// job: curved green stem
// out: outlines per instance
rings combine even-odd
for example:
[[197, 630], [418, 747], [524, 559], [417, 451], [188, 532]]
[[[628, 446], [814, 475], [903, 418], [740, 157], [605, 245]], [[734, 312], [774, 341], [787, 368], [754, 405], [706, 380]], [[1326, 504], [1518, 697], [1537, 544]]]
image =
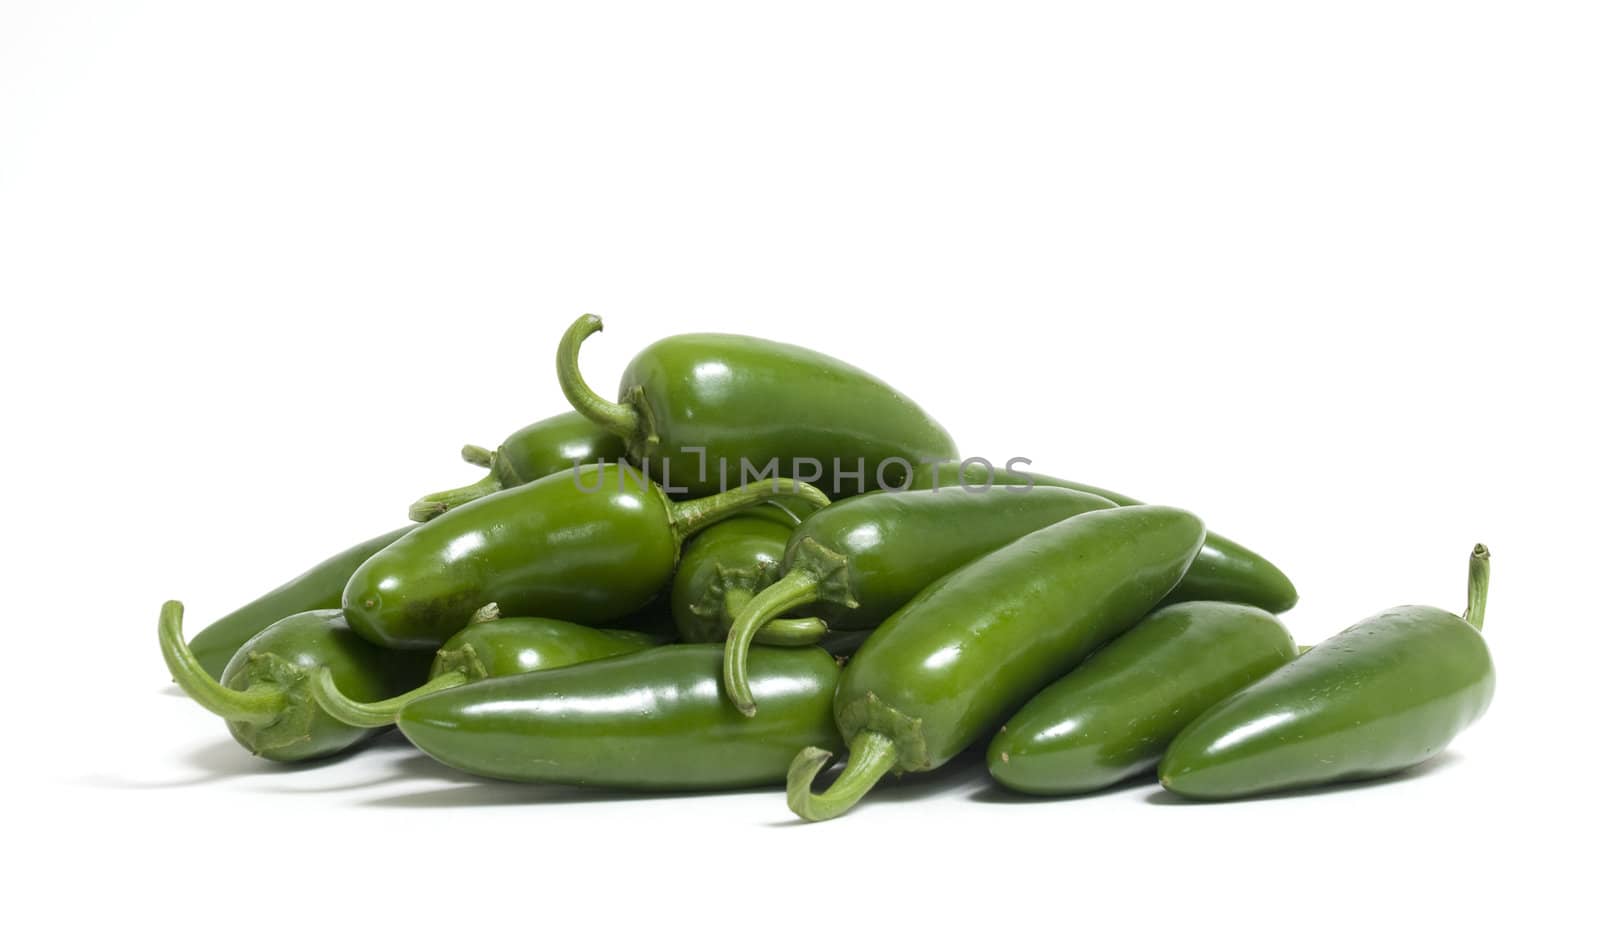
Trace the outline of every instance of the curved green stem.
[[316, 671], [311, 684], [312, 696], [320, 708], [337, 721], [358, 728], [376, 728], [391, 725], [402, 708], [412, 701], [431, 693], [464, 685], [470, 679], [459, 671], [446, 672], [407, 692], [388, 699], [367, 703], [351, 700], [339, 690], [329, 670], [322, 667]]
[[503, 486], [497, 475], [492, 472], [475, 483], [458, 488], [427, 495], [412, 504], [409, 509], [409, 519], [418, 522], [425, 522], [438, 516], [453, 508], [500, 491]]
[[749, 507], [764, 503], [775, 493], [787, 493], [819, 507], [827, 507], [830, 503], [829, 498], [821, 491], [806, 483], [786, 478], [771, 478], [694, 500], [671, 504], [669, 509], [670, 523], [676, 538], [680, 544], [700, 531]]
[[1480, 543], [1474, 547], [1469, 563], [1468, 606], [1462, 618], [1479, 630], [1483, 630], [1490, 571], [1490, 554], [1486, 546]]
[[223, 686], [207, 672], [187, 646], [182, 635], [183, 605], [177, 601], [168, 601], [162, 607], [158, 627], [161, 652], [174, 681], [200, 706], [230, 721], [265, 724], [276, 719], [288, 702], [283, 689], [256, 685], [242, 691]]
[[787, 800], [789, 808], [800, 817], [810, 821], [821, 821], [840, 816], [852, 807], [886, 774], [893, 770], [898, 761], [898, 750], [892, 739], [880, 732], [864, 730], [854, 735], [849, 744], [850, 751], [845, 769], [827, 790], [821, 794], [812, 793], [811, 786], [815, 778], [831, 761], [831, 753], [813, 747], [802, 750], [791, 764], [787, 777]]
[[750, 600], [737, 614], [725, 640], [724, 661], [724, 682], [727, 696], [743, 715], [754, 716], [756, 708], [748, 676], [748, 651], [754, 638], [776, 615], [801, 605], [818, 600], [820, 581], [810, 570], [796, 568]]
[[492, 466], [496, 452], [471, 444], [462, 446], [461, 456], [464, 461], [472, 465], [488, 468]]
[[602, 319], [592, 314], [584, 314], [575, 321], [564, 334], [558, 347], [556, 364], [558, 381], [564, 394], [575, 410], [602, 428], [630, 443], [638, 436], [640, 428], [640, 416], [634, 408], [605, 399], [596, 393], [583, 379], [578, 367], [578, 353], [583, 340], [602, 329]]
[[[819, 618], [773, 619], [761, 626], [754, 636], [753, 642], [771, 646], [796, 647], [816, 645], [827, 637], [829, 629], [826, 623]], [[724, 589], [720, 608], [725, 622], [730, 629], [734, 620], [754, 598], [754, 593], [741, 587]]]

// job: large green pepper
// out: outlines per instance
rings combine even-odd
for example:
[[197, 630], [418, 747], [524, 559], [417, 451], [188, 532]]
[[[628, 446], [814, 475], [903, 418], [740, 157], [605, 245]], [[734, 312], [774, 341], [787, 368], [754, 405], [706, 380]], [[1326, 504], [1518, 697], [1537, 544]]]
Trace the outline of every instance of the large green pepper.
[[744, 675], [744, 660], [752, 642], [775, 615], [805, 604], [833, 630], [857, 630], [876, 627], [932, 582], [967, 563], [1026, 534], [1082, 513], [1114, 507], [1112, 502], [1098, 496], [1065, 489], [1038, 487], [1023, 493], [998, 489], [970, 493], [957, 488], [938, 491], [882, 492], [850, 498], [816, 513], [795, 529], [785, 548], [781, 577], [744, 606], [735, 619], [726, 641], [725, 682], [735, 704], [749, 715], [756, 709]]
[[[1167, 601], [1218, 600], [1252, 605], [1279, 614], [1293, 607], [1299, 596], [1291, 580], [1269, 560], [1233, 541], [1216, 533], [1208, 533], [1205, 544], [1182, 582]], [[970, 487], [1020, 488], [1029, 486], [1062, 487], [1100, 495], [1121, 506], [1139, 506], [1142, 502], [1111, 490], [1030, 472], [985, 467], [969, 462], [963, 464], [947, 463], [921, 465], [913, 474], [910, 487], [918, 490], [965, 486]]]
[[1489, 552], [1479, 544], [1469, 563], [1468, 606], [1464, 617], [1425, 605], [1392, 608], [1355, 624], [1205, 712], [1175, 739], [1158, 768], [1162, 786], [1187, 798], [1222, 799], [1336, 782], [1378, 777], [1406, 769], [1439, 754], [1457, 734], [1486, 712], [1495, 686], [1493, 664], [1482, 633], [1489, 572]]
[[[775, 582], [793, 524], [784, 525], [770, 518], [741, 515], [710, 527], [687, 543], [673, 580], [670, 597], [672, 616], [680, 637], [691, 643], [723, 642], [736, 616], [758, 592]], [[828, 627], [815, 617], [772, 621], [764, 625], [759, 639], [764, 643], [787, 646], [807, 646], [821, 642]]]
[[489, 468], [490, 473], [475, 484], [426, 496], [411, 504], [410, 518], [419, 522], [429, 520], [452, 508], [501, 490], [531, 482], [557, 472], [582, 465], [621, 460], [626, 452], [622, 441], [575, 412], [567, 412], [526, 426], [514, 432], [493, 452], [469, 444], [461, 451], [465, 461]]
[[773, 479], [689, 502], [672, 503], [660, 488], [626, 465], [607, 464], [566, 471], [473, 501], [417, 528], [368, 560], [351, 576], [342, 601], [351, 628], [378, 645], [436, 650], [481, 607], [493, 601], [506, 616], [541, 616], [586, 623], [605, 623], [642, 608], [668, 586], [684, 540], [713, 523], [766, 500], [782, 489], [825, 505], [828, 499], [809, 485]]
[[1218, 701], [1296, 657], [1297, 647], [1281, 621], [1262, 609], [1229, 603], [1200, 601], [1177, 604], [1157, 610], [1078, 667], [1028, 701], [992, 739], [987, 752], [989, 772], [998, 783], [1014, 791], [1041, 795], [1077, 794], [1097, 790], [1156, 767], [1168, 743], [1193, 719]]
[[471, 773], [499, 779], [653, 790], [703, 790], [745, 787], [780, 782], [796, 748], [839, 745], [829, 706], [840, 670], [831, 655], [817, 648], [761, 650], [752, 659], [752, 675], [765, 707], [757, 720], [743, 717], [724, 699], [718, 684], [722, 652], [717, 645], [675, 645], [546, 672], [489, 680], [426, 696], [407, 705], [400, 713], [398, 727], [418, 748], [443, 763]]
[[599, 316], [583, 315], [564, 335], [558, 352], [557, 369], [563, 391], [574, 408], [625, 442], [630, 459], [658, 478], [697, 496], [741, 484], [746, 463], [756, 473], [818, 481], [830, 497], [901, 486], [918, 461], [954, 458], [958, 453], [948, 433], [911, 400], [876, 378], [848, 364], [808, 349], [750, 337], [715, 334], [690, 334], [661, 339], [638, 354], [623, 372], [619, 403], [603, 399], [582, 379], [576, 362], [581, 341], [602, 328]]
[[834, 700], [834, 715], [850, 750], [847, 766], [824, 794], [813, 794], [810, 783], [833, 758], [826, 750], [810, 747], [797, 755], [788, 776], [788, 806], [804, 819], [823, 820], [844, 813], [889, 771], [922, 771], [939, 767], [997, 726], [1031, 696], [1131, 626], [1175, 587], [1204, 541], [1204, 525], [1190, 513], [1166, 507], [1138, 506], [1089, 512], [1030, 533], [933, 583], [883, 624], [848, 662]]
[[605, 630], [547, 618], [501, 618], [493, 614], [481, 618], [450, 638], [435, 655], [427, 683], [399, 695], [378, 701], [360, 702], [345, 695], [331, 672], [323, 670], [311, 688], [316, 700], [325, 712], [349, 726], [371, 728], [391, 725], [404, 705], [431, 693], [490, 678], [537, 672], [636, 652], [662, 643], [662, 636], [623, 630]]
[[258, 756], [279, 761], [297, 761], [325, 757], [342, 751], [376, 734], [374, 729], [353, 727], [333, 718], [315, 704], [311, 688], [316, 675], [323, 670], [343, 689], [362, 698], [381, 699], [416, 685], [427, 675], [429, 657], [416, 652], [387, 650], [370, 645], [350, 630], [338, 609], [295, 613], [258, 633], [239, 649], [216, 681], [182, 641], [182, 604], [171, 600], [162, 607], [159, 630], [162, 653], [172, 677], [199, 705], [224, 718], [234, 739]]
[[408, 526], [384, 534], [351, 547], [319, 563], [314, 567], [202, 629], [188, 642], [189, 649], [207, 674], [219, 678], [235, 653], [248, 641], [267, 627], [293, 614], [316, 610], [335, 609], [339, 607], [344, 588], [352, 573], [371, 556], [415, 527]]

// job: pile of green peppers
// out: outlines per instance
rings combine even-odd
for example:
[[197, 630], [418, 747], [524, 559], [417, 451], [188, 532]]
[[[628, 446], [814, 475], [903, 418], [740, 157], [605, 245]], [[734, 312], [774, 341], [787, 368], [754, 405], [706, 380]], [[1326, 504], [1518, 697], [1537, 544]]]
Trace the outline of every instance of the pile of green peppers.
[[[579, 347], [602, 323], [586, 314], [562, 335], [554, 377], [574, 410], [521, 428], [492, 450], [468, 445], [462, 458], [489, 471], [479, 482], [421, 497], [409, 509], [415, 524], [360, 542], [185, 639], [181, 603], [162, 606], [158, 639], [170, 676], [253, 754], [280, 762], [330, 758], [394, 727], [423, 753], [463, 772], [505, 780], [611, 788], [699, 791], [785, 784], [789, 809], [810, 821], [847, 812], [886, 774], [930, 771], [979, 746], [999, 787], [1041, 797], [1086, 794], [1144, 775], [1184, 799], [1221, 800], [1393, 775], [1436, 756], [1489, 706], [1495, 673], [1482, 635], [1490, 557], [1481, 544], [1470, 554], [1465, 614], [1412, 605], [1383, 611], [1310, 648], [1299, 647], [1278, 617], [1299, 599], [1291, 580], [1263, 556], [1211, 531], [1190, 511], [1142, 503], [1107, 489], [961, 457], [949, 432], [907, 397], [870, 373], [812, 350], [750, 337], [693, 333], [657, 341], [627, 365], [615, 400], [596, 394], [578, 370]], [[842, 755], [843, 767], [820, 792], [814, 781]]]

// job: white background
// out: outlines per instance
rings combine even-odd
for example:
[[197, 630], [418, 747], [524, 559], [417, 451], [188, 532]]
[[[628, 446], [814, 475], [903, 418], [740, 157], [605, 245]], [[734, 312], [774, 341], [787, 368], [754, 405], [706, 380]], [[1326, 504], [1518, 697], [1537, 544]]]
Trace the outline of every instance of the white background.
[[[8, 927], [158, 929], [166, 936], [503, 936], [860, 934], [1290, 936], [1592, 929], [1596, 514], [1594, 317], [1600, 310], [1600, 32], [1592, 3], [1470, 3], [1001, 5], [529, 4], [10, 3], [0, 6], [0, 303], [4, 340], [7, 645], [4, 808]], [[585, 310], [607, 317], [583, 358], [594, 385], [608, 391], [633, 351], [671, 332], [730, 330], [808, 344], [877, 372], [939, 415], [969, 454], [1033, 457], [1037, 468], [1187, 507], [1283, 565], [1305, 598], [1286, 620], [1306, 643], [1398, 602], [1460, 606], [1470, 544], [1487, 541], [1496, 559], [1487, 623], [1501, 678], [1494, 708], [1439, 761], [1398, 781], [1323, 794], [1213, 806], [1171, 804], [1147, 783], [1081, 801], [1011, 802], [976, 763], [878, 790], [843, 820], [798, 827], [777, 792], [626, 800], [468, 780], [389, 740], [341, 762], [288, 770], [244, 755], [214, 718], [169, 691], [153, 630], [161, 601], [183, 598], [196, 628], [344, 545], [397, 525], [417, 494], [475, 478], [454, 453], [565, 408], [550, 368], [559, 331]]]

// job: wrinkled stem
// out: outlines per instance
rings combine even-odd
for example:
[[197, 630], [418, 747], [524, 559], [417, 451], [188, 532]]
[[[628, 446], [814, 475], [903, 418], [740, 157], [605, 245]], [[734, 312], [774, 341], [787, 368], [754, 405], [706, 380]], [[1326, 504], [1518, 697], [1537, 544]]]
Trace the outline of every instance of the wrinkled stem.
[[162, 654], [174, 681], [196, 702], [204, 708], [230, 721], [264, 724], [274, 720], [288, 702], [283, 690], [273, 687], [253, 686], [243, 692], [223, 686], [208, 673], [189, 649], [182, 636], [183, 605], [177, 601], [168, 601], [162, 607], [159, 622], [159, 638]]
[[1490, 554], [1486, 546], [1480, 543], [1474, 547], [1469, 563], [1468, 604], [1462, 618], [1479, 630], [1483, 630], [1490, 571]]
[[771, 478], [694, 500], [671, 504], [669, 511], [673, 531], [680, 544], [700, 531], [749, 507], [764, 503], [775, 493], [787, 493], [819, 507], [827, 507], [831, 501], [824, 493], [811, 485], [786, 478]]
[[462, 446], [461, 457], [467, 463], [486, 468], [491, 468], [496, 452], [471, 444]]
[[470, 681], [465, 674], [457, 671], [446, 672], [404, 694], [376, 702], [362, 703], [349, 699], [338, 688], [330, 671], [326, 667], [316, 671], [311, 686], [312, 695], [320, 708], [337, 721], [358, 728], [376, 728], [391, 725], [402, 708], [412, 701], [434, 692], [461, 686]]
[[893, 770], [898, 760], [898, 751], [892, 739], [880, 732], [865, 729], [855, 735], [849, 744], [850, 751], [845, 769], [827, 790], [821, 794], [812, 793], [811, 787], [816, 776], [830, 763], [832, 756], [829, 752], [813, 747], [802, 750], [791, 764], [787, 777], [787, 803], [792, 812], [809, 821], [821, 821], [840, 816], [852, 807], [886, 774]]
[[748, 676], [748, 654], [750, 645], [757, 634], [777, 615], [798, 606], [818, 600], [820, 580], [807, 569], [797, 569], [791, 571], [750, 600], [737, 614], [725, 640], [724, 659], [724, 682], [727, 696], [743, 715], [754, 716], [756, 708]]
[[[816, 645], [828, 636], [828, 626], [819, 618], [774, 619], [761, 626], [752, 642], [770, 646], [797, 647]], [[746, 588], [727, 588], [723, 593], [721, 607], [724, 623], [730, 627], [737, 616], [753, 600], [754, 594]]]
[[496, 473], [491, 473], [479, 481], [463, 487], [427, 495], [412, 504], [409, 510], [409, 518], [417, 522], [425, 522], [438, 516], [453, 508], [499, 491], [504, 488]]
[[630, 443], [639, 434], [640, 417], [634, 408], [607, 400], [598, 395], [583, 379], [578, 367], [578, 353], [583, 340], [602, 329], [602, 319], [592, 314], [584, 314], [573, 323], [563, 335], [557, 351], [557, 376], [564, 394], [574, 409], [605, 430]]

